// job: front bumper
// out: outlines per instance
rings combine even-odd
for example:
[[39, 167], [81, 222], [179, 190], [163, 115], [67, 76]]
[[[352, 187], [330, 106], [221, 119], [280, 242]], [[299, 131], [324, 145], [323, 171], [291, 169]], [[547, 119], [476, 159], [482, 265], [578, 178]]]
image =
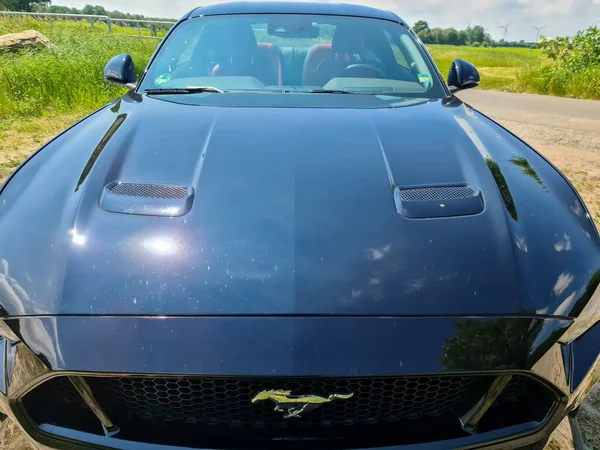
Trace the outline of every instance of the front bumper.
[[[542, 441], [538, 447], [545, 450], [583, 450], [584, 447], [576, 418], [566, 417], [559, 425], [552, 434], [545, 445]], [[0, 423], [0, 442], [1, 448], [8, 450], [26, 450], [47, 449], [52, 447], [42, 446], [32, 442], [30, 437], [16, 424], [12, 420], [8, 419]], [[65, 449], [64, 442], [56, 441], [56, 448]], [[165, 447], [158, 447], [157, 450], [165, 450]], [[81, 446], [74, 446], [79, 449], [86, 448]], [[182, 450], [181, 447], [172, 449], [175, 450]]]
[[[580, 404], [599, 377], [598, 348], [599, 326], [595, 327], [570, 344], [559, 344], [558, 340], [572, 323], [568, 320], [530, 317], [504, 318], [286, 317], [39, 317], [7, 320], [3, 336], [5, 384], [0, 395], [0, 409], [20, 426], [38, 446], [50, 448], [169, 448], [120, 438], [118, 434], [112, 437], [61, 427], [54, 423], [35, 423], [24, 407], [23, 398], [56, 375], [132, 376], [137, 374], [184, 377], [255, 377], [279, 379], [310, 377], [340, 378], [439, 375], [495, 376], [505, 374], [533, 377], [555, 394], [557, 400], [543, 419], [482, 432], [463, 433], [442, 441], [403, 442], [398, 438], [398, 448], [518, 448], [545, 442], [561, 421]], [[294, 440], [294, 448], [302, 443]], [[380, 446], [375, 438], [372, 445]]]

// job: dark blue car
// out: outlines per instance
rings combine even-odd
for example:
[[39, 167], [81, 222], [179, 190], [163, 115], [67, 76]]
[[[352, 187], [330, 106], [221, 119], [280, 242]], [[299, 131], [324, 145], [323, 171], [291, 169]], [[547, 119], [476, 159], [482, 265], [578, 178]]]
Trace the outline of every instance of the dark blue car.
[[452, 92], [479, 84], [477, 69], [463, 60], [454, 61], [446, 84], [416, 34], [396, 14], [365, 7], [324, 3], [233, 3], [195, 9], [183, 17], [163, 40], [138, 83], [131, 57], [119, 54], [106, 65], [105, 79], [131, 88], [126, 95], [89, 116], [44, 146], [14, 173], [0, 191], [0, 410], [40, 448], [161, 449], [178, 447], [231, 449], [403, 448], [418, 449], [541, 449], [560, 422], [570, 425], [578, 442], [576, 411], [599, 377], [600, 337], [600, 240], [584, 204], [566, 177], [526, 143], [454, 96]]

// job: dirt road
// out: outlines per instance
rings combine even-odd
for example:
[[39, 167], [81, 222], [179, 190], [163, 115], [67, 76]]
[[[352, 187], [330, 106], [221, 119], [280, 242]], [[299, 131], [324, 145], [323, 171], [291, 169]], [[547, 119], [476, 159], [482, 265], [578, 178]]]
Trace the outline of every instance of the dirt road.
[[473, 89], [459, 93], [461, 99], [505, 126], [538, 150], [558, 167], [574, 184], [584, 199], [596, 224], [600, 228], [600, 101], [578, 100], [536, 95], [505, 93]]

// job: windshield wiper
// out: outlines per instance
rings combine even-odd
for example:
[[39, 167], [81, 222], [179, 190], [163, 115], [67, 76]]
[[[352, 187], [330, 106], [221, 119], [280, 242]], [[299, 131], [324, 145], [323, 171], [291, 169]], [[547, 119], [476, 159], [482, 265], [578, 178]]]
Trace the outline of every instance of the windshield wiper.
[[158, 95], [181, 94], [208, 93], [222, 93], [227, 92], [222, 90], [215, 87], [209, 86], [188, 86], [184, 88], [164, 88], [146, 89], [145, 93], [149, 95]]
[[306, 92], [310, 93], [329, 94], [355, 94], [355, 92], [348, 91], [344, 90], [326, 89], [313, 89]]

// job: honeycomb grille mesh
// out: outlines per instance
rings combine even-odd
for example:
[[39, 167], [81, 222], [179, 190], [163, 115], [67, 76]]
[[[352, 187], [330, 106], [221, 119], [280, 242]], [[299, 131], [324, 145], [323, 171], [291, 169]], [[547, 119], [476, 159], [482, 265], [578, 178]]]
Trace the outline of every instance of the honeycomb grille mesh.
[[119, 183], [110, 188], [110, 193], [116, 195], [151, 198], [164, 199], [185, 199], [189, 196], [186, 187], [166, 185], [145, 184], [125, 183]]
[[523, 376], [513, 376], [509, 382], [498, 397], [496, 401], [497, 404], [502, 403], [515, 402], [525, 397], [534, 390], [535, 382], [530, 378]]
[[445, 186], [441, 187], [428, 187], [420, 188], [400, 189], [400, 199], [405, 202], [434, 201], [438, 201], [454, 199], [469, 198], [475, 195], [474, 191], [470, 188], [466, 186]]
[[[297, 379], [292, 381], [276, 382], [265, 380], [231, 379], [109, 378], [89, 378], [88, 383], [103, 401], [103, 406], [111, 411], [125, 412], [130, 417], [189, 423], [206, 423], [212, 425], [239, 426], [268, 426], [283, 427], [294, 426], [317, 427], [363, 423], [393, 422], [407, 418], [434, 417], [453, 410], [464, 401], [471, 387], [473, 378], [465, 376], [364, 379], [309, 380]], [[268, 401], [251, 403], [253, 396], [266, 389], [284, 389], [296, 394], [314, 394], [326, 397], [334, 393], [343, 394], [354, 393], [352, 398], [324, 404], [313, 410], [299, 421], [283, 420], [282, 412], [274, 410], [275, 403]]]
[[[382, 447], [453, 439], [465, 436], [457, 418], [479, 400], [494, 379], [495, 375], [440, 375], [430, 376], [356, 378], [276, 378], [190, 377], [112, 377], [90, 376], [84, 377], [106, 414], [121, 427], [119, 438], [162, 445], [211, 448], [261, 448], [272, 450], [285, 448], [296, 449], [295, 443], [310, 441], [309, 448], [349, 448]], [[36, 424], [50, 424], [91, 433], [102, 433], [98, 421], [66, 376], [59, 376], [43, 383], [25, 396], [23, 403], [28, 414]], [[480, 430], [484, 432], [533, 421], [540, 421], [546, 417], [557, 397], [536, 381], [526, 376], [513, 375], [512, 379], [480, 424]], [[309, 394], [327, 397], [332, 394], [354, 394], [351, 398], [324, 403], [313, 409], [306, 410], [301, 417], [285, 419], [272, 401], [250, 402], [256, 394], [269, 389], [288, 390], [295, 394]], [[321, 447], [329, 441], [334, 447]]]

